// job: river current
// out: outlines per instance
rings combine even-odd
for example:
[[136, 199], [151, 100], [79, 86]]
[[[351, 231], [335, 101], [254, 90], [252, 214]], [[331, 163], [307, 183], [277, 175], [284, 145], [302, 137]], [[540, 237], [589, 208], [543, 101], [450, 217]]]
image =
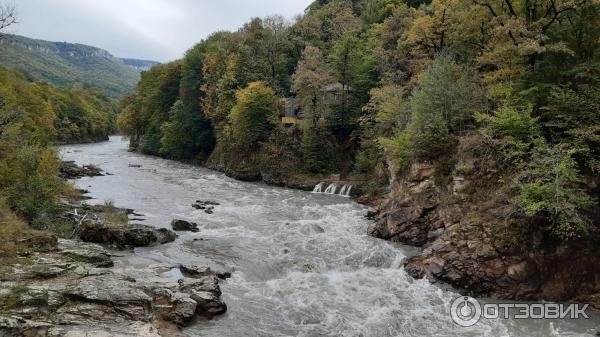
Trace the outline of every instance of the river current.
[[[367, 236], [366, 208], [342, 196], [317, 194], [233, 180], [220, 173], [203, 168], [128, 152], [126, 140], [116, 136], [107, 142], [85, 145], [64, 146], [60, 150], [62, 158], [82, 164], [95, 164], [112, 175], [77, 180], [77, 186], [90, 191], [91, 203], [113, 202], [116, 206], [135, 209], [145, 220], [136, 222], [166, 228], [174, 218], [198, 222], [200, 233], [184, 233], [173, 243], [155, 247], [137, 249], [118, 258], [118, 264], [139, 268], [160, 262], [207, 264], [234, 271], [231, 278], [222, 282], [223, 300], [228, 304], [228, 313], [213, 320], [198, 322], [183, 331], [190, 336], [222, 337], [287, 336], [310, 337], [331, 336], [360, 337], [433, 336], [595, 336], [599, 321], [597, 317], [589, 320], [483, 320], [469, 328], [460, 327], [452, 321], [450, 314], [451, 301], [459, 295], [426, 281], [413, 279], [401, 267], [403, 260], [415, 250]], [[195, 200], [213, 200], [219, 203], [212, 215], [190, 207]]]

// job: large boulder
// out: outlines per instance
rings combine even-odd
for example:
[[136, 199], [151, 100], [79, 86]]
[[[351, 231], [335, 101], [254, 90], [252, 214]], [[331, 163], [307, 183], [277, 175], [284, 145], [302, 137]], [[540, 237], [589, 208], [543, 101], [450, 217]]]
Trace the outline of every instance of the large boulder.
[[61, 254], [76, 261], [88, 263], [100, 268], [106, 268], [111, 267], [114, 265], [110, 254], [102, 246], [95, 244], [60, 239], [58, 248]]
[[174, 241], [178, 237], [173, 231], [163, 228], [157, 228], [145, 225], [135, 224], [114, 225], [110, 224], [106, 224], [100, 221], [87, 221], [78, 226], [78, 231], [80, 239], [86, 242], [111, 245], [121, 249], [132, 247], [143, 247], [155, 244], [162, 244]]
[[196, 223], [183, 220], [178, 220], [176, 219], [171, 222], [171, 226], [173, 230], [178, 231], [184, 231], [195, 232], [193, 233], [199, 232], [198, 224]]
[[101, 169], [96, 166], [92, 165], [87, 165], [81, 166], [77, 165], [74, 161], [63, 161], [60, 165], [59, 170], [59, 174], [62, 178], [67, 179], [78, 179], [84, 177], [88, 177], [103, 176]]

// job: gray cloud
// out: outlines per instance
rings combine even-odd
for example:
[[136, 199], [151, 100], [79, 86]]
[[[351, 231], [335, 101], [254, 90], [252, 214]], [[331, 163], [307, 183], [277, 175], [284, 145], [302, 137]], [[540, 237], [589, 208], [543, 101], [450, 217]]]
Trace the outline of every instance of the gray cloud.
[[252, 17], [262, 17], [274, 14], [280, 14], [290, 19], [299, 14], [313, 1], [309, 0], [69, 0], [19, 0], [15, 2], [19, 16], [19, 25], [12, 29], [14, 33], [30, 37], [54, 41], [63, 41], [93, 45], [107, 50], [117, 56], [150, 59], [164, 62], [180, 58], [186, 50], [211, 33], [220, 30], [236, 30]]

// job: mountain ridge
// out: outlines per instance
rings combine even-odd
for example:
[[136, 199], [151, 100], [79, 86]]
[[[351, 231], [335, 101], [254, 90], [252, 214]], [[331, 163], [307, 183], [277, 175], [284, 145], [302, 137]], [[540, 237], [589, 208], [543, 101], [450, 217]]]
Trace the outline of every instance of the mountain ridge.
[[0, 65], [22, 72], [36, 80], [43, 81], [62, 87], [77, 85], [92, 87], [112, 98], [121, 98], [133, 90], [140, 77], [140, 71], [145, 69], [140, 66], [133, 66], [132, 64], [152, 65], [154, 61], [130, 59], [123, 60], [100, 48], [79, 43], [55, 42], [15, 35], [3, 35], [0, 39]]

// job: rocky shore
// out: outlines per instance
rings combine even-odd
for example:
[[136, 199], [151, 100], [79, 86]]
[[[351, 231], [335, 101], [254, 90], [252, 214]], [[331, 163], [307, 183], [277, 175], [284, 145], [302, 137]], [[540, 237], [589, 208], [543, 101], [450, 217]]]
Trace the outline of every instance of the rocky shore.
[[[53, 238], [54, 244], [43, 250], [32, 250], [28, 257], [4, 270], [0, 279], [0, 301], [2, 308], [0, 319], [0, 336], [145, 336], [180, 336], [179, 328], [185, 326], [199, 318], [209, 318], [226, 312], [226, 305], [221, 301], [217, 275], [205, 267], [206, 272], [174, 278], [172, 273], [183, 266], [175, 264], [159, 264], [139, 269], [114, 266], [110, 253], [100, 245]], [[185, 266], [186, 270], [203, 268], [196, 266]]]
[[[63, 200], [63, 220], [72, 227], [71, 239], [62, 239], [53, 234], [41, 232], [35, 235], [24, 235], [19, 241], [19, 249], [15, 258], [4, 261], [0, 267], [0, 337], [25, 336], [55, 337], [112, 336], [142, 337], [183, 336], [180, 329], [199, 319], [208, 319], [226, 312], [227, 306], [220, 298], [219, 280], [227, 278], [230, 274], [216, 272], [203, 265], [157, 264], [143, 267], [130, 267], [115, 259], [115, 250], [119, 251], [118, 255], [129, 254], [128, 249], [167, 243], [175, 240], [177, 236], [173, 231], [152, 226], [129, 223], [129, 215], [140, 216], [132, 210], [120, 209], [109, 204], [96, 206], [84, 204], [84, 197], [79, 196]], [[64, 175], [73, 178], [89, 175], [99, 175], [101, 171], [68, 163], [63, 165]]]
[[94, 165], [90, 165], [78, 166], [75, 162], [71, 161], [61, 161], [59, 169], [59, 174], [61, 178], [66, 179], [76, 179], [84, 177], [88, 177], [103, 176], [102, 170]]
[[449, 284], [465, 294], [515, 300], [545, 300], [589, 303], [600, 309], [600, 255], [590, 242], [582, 241], [565, 244], [546, 239], [540, 235], [524, 238], [515, 230], [519, 224], [505, 222], [507, 215], [515, 211], [506, 196], [510, 176], [502, 176], [498, 170], [484, 168], [494, 167], [493, 163], [481, 162], [485, 159], [467, 155], [459, 158], [448, 175], [444, 176], [439, 172], [439, 166], [426, 162], [414, 163], [403, 178], [391, 183], [390, 192], [385, 198], [358, 200], [372, 206], [368, 216], [374, 220], [368, 231], [371, 236], [422, 248], [421, 252], [406, 261], [405, 268], [412, 276]]

